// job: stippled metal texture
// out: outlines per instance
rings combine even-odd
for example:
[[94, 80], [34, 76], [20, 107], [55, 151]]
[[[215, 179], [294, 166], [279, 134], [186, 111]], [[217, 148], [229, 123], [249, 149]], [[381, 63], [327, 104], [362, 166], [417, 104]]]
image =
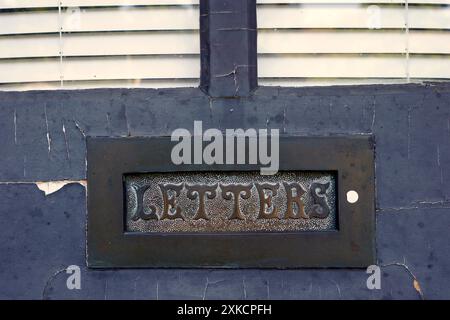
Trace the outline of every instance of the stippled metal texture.
[[[336, 221], [335, 178], [332, 172], [310, 172], [295, 171], [279, 173], [273, 176], [263, 176], [256, 172], [234, 172], [230, 173], [216, 172], [174, 173], [159, 174], [155, 173], [126, 175], [124, 179], [126, 196], [126, 230], [130, 232], [201, 232], [296, 231], [303, 230], [307, 231], [336, 230]], [[234, 189], [234, 193], [228, 189]]]

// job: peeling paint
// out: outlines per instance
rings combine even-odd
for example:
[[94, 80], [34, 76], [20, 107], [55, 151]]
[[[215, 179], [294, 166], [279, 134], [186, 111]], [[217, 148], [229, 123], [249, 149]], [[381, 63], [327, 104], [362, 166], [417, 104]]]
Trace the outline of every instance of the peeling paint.
[[[450, 203], [446, 193], [449, 156], [450, 119], [448, 105], [450, 90], [448, 84], [427, 85], [337, 87], [331, 88], [259, 88], [250, 99], [232, 100], [214, 99], [200, 94], [198, 89], [162, 90], [131, 90], [127, 97], [118, 99], [121, 90], [71, 91], [67, 93], [2, 93], [0, 113], [6, 121], [2, 133], [5, 139], [2, 161], [2, 224], [9, 226], [2, 234], [3, 251], [8, 253], [2, 260], [5, 271], [0, 280], [4, 288], [0, 296], [34, 298], [46, 297], [57, 298], [103, 298], [104, 288], [110, 299], [113, 285], [127, 288], [129, 272], [158, 279], [141, 288], [142, 298], [154, 298], [156, 288], [156, 298], [202, 298], [205, 287], [205, 276], [210, 270], [118, 270], [113, 273], [85, 270], [90, 291], [69, 292], [61, 278], [51, 279], [46, 289], [42, 288], [50, 276], [65, 264], [85, 265], [85, 257], [80, 250], [60, 250], [54, 243], [82, 248], [86, 246], [85, 227], [85, 196], [80, 188], [66, 188], [46, 199], [43, 194], [52, 194], [71, 182], [86, 185], [86, 177], [85, 136], [127, 136], [129, 131], [143, 136], [160, 134], [163, 122], [166, 133], [194, 120], [202, 120], [211, 127], [225, 128], [230, 122], [242, 126], [265, 127], [267, 111], [282, 115], [283, 132], [292, 135], [316, 135], [353, 134], [370, 130], [376, 139], [377, 249], [380, 263], [398, 261], [402, 264], [393, 266], [385, 286], [380, 290], [366, 291], [360, 270], [272, 270], [263, 272], [271, 279], [269, 293], [264, 278], [259, 282], [254, 279], [259, 271], [251, 270], [226, 271], [228, 283], [235, 279], [236, 285], [213, 285], [213, 277], [209, 276], [205, 298], [235, 297], [287, 299], [298, 298], [318, 298], [319, 292], [327, 298], [355, 298], [391, 299], [400, 298], [449, 298], [448, 275], [445, 268], [449, 260], [448, 210]], [[51, 164], [47, 156], [49, 144], [44, 116], [35, 116], [36, 105], [43, 105], [47, 101], [49, 136], [51, 140]], [[438, 104], [431, 94], [423, 96], [424, 106], [420, 106], [421, 92], [428, 92], [432, 86], [444, 94]], [[172, 91], [175, 96], [192, 97], [184, 110], [169, 97]], [[396, 256], [406, 255], [410, 269], [418, 279], [413, 278]], [[128, 124], [121, 115], [121, 103], [128, 105]], [[339, 285], [318, 287], [317, 281], [327, 279]], [[165, 98], [168, 102], [163, 109], [159, 103], [145, 103]], [[345, 103], [356, 111], [350, 113], [340, 112]], [[81, 96], [90, 98], [88, 108], [79, 102]], [[318, 99], [329, 99], [327, 117], [325, 100], [315, 109]], [[21, 237], [23, 226], [30, 227], [26, 235]], [[8, 251], [13, 235], [15, 250]], [[177, 275], [182, 278], [181, 284], [171, 279]], [[360, 112], [364, 112], [364, 122], [359, 122]], [[397, 104], [392, 104], [392, 97], [399, 97]], [[232, 75], [228, 75], [229, 84], [233, 86]], [[246, 69], [239, 69], [238, 78]], [[71, 216], [56, 214], [65, 211]], [[253, 115], [255, 121], [246, 122]], [[411, 109], [408, 122], [408, 105]], [[227, 113], [232, 106], [234, 113]]]
[[413, 285], [415, 289], [419, 294], [423, 299], [423, 295], [419, 282], [415, 279], [414, 278]]
[[76, 180], [78, 181], [70, 180], [63, 180], [59, 181], [45, 181], [35, 182], [36, 186], [42, 191], [44, 192], [46, 196], [56, 192], [65, 186], [69, 184], [77, 183], [81, 185], [86, 188], [87, 184], [87, 180]]
[[63, 118], [63, 120], [62, 128], [65, 144], [66, 150], [67, 160], [70, 160], [70, 151], [68, 142], [67, 137], [65, 125], [65, 122]]
[[50, 135], [48, 119], [47, 112], [47, 107], [48, 106], [44, 105], [44, 112], [46, 128], [46, 136], [48, 147], [48, 154], [50, 158], [51, 148], [51, 144], [52, 140]]
[[14, 144], [17, 145], [17, 111], [15, 107], [14, 112], [13, 118], [14, 126]]

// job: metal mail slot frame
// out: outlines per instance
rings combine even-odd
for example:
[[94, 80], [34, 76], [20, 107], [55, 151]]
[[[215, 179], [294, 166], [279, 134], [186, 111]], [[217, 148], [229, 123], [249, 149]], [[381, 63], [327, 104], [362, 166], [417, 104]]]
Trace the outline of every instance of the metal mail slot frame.
[[[370, 136], [301, 137], [297, 136], [281, 136], [279, 143], [279, 171], [333, 171], [336, 176], [336, 202], [337, 230], [323, 231], [228, 233], [153, 233], [127, 232], [125, 226], [126, 198], [124, 188], [124, 174], [157, 173], [197, 172], [258, 171], [260, 166], [251, 164], [215, 165], [176, 165], [171, 162], [170, 154], [174, 144], [169, 137], [142, 137], [130, 138], [88, 137], [87, 143], [88, 209], [87, 234], [87, 264], [93, 268], [143, 268], [172, 267], [195, 268], [203, 267], [224, 268], [241, 268], [364, 267], [375, 263], [375, 200], [374, 177], [374, 145]], [[352, 203], [347, 200], [347, 191], [357, 191], [358, 201]]]

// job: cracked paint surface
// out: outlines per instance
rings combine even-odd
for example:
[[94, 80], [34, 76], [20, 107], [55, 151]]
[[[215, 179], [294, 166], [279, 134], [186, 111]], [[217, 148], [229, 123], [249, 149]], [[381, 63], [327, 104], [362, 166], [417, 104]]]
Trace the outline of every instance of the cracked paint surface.
[[[211, 98], [231, 98], [249, 95], [257, 86], [257, 58], [255, 49], [257, 45], [256, 26], [256, 13], [254, 2], [220, 1], [200, 1], [200, 25], [206, 30], [200, 34], [201, 58], [201, 87]], [[228, 50], [223, 50], [224, 46]]]
[[[447, 288], [450, 245], [446, 231], [450, 221], [448, 213], [438, 208], [428, 208], [423, 212], [412, 210], [400, 213], [388, 212], [380, 214], [377, 220], [378, 262], [381, 268], [381, 290], [367, 290], [366, 285], [367, 274], [364, 269], [350, 269], [256, 270], [173, 269], [119, 270], [90, 270], [85, 267], [85, 213], [84, 208], [85, 188], [78, 184], [69, 184], [56, 193], [46, 196], [33, 184], [0, 184], [0, 190], [3, 196], [1, 221], [2, 225], [10, 225], [0, 235], [0, 250], [3, 254], [0, 263], [0, 278], [2, 283], [1, 298], [29, 298], [38, 299], [75, 298], [104, 299], [218, 299], [222, 298], [237, 299], [347, 299], [355, 298], [374, 299], [394, 299], [449, 298], [449, 292]], [[81, 267], [81, 290], [67, 290], [65, 268], [73, 263]], [[11, 223], [20, 212], [21, 223]]]
[[279, 128], [282, 134], [293, 135], [373, 134], [376, 140], [378, 208], [412, 207], [428, 202], [440, 202], [447, 207], [450, 185], [450, 162], [449, 87], [443, 83], [434, 85], [372, 86], [324, 88], [259, 88], [251, 98], [233, 99], [211, 99], [197, 89], [140, 90], [142, 89], [66, 91], [48, 93], [42, 92], [12, 93], [7, 91], [1, 94], [0, 111], [1, 132], [4, 139], [3, 151], [7, 156], [0, 159], [1, 166], [0, 181], [8, 182], [19, 181], [81, 180], [86, 179], [85, 136], [139, 136], [170, 135], [174, 129], [187, 126], [195, 120], [202, 120], [205, 127], [224, 128]]
[[[37, 92], [0, 92], [0, 133], [3, 139], [0, 178], [0, 220], [5, 229], [0, 235], [0, 298], [93, 298], [168, 299], [172, 298], [203, 299], [225, 298], [242, 299], [352, 299], [449, 298], [450, 240], [448, 229], [450, 220], [450, 84], [422, 85], [361, 86], [317, 88], [259, 88], [251, 97], [238, 99], [212, 99], [197, 89], [134, 89]], [[195, 120], [202, 120], [205, 128], [277, 128], [286, 135], [322, 135], [373, 134], [376, 142], [377, 255], [382, 275], [381, 290], [367, 290], [365, 270], [352, 269], [254, 270], [88, 270], [85, 266], [85, 233], [86, 201], [85, 188], [77, 183], [65, 185], [57, 192], [46, 195], [37, 188], [36, 182], [63, 181], [83, 181], [86, 177], [86, 158], [85, 137], [90, 136], [137, 136], [170, 135], [173, 129], [189, 126]], [[65, 268], [73, 264], [80, 265], [82, 274], [82, 290], [67, 290]]]
[[[446, 271], [450, 265], [448, 237], [445, 231], [450, 221], [450, 215], [438, 209], [429, 209], [425, 212], [384, 213], [379, 216], [378, 221], [379, 264], [382, 272], [381, 290], [367, 290], [366, 285], [367, 275], [363, 269], [325, 270], [315, 269], [293, 270], [225, 270], [203, 269], [90, 270], [85, 267], [84, 244], [85, 213], [82, 204], [85, 200], [85, 189], [77, 184], [69, 184], [56, 193], [46, 196], [32, 184], [10, 185], [2, 184], [0, 190], [4, 196], [2, 215], [0, 219], [4, 226], [19, 212], [24, 213], [20, 224], [13, 224], [1, 234], [0, 249], [6, 256], [0, 260], [0, 276], [2, 283], [1, 298], [21, 298], [46, 299], [69, 298], [110, 299], [221, 299], [349, 299], [353, 298], [376, 299], [394, 299], [449, 298], [447, 286], [449, 278]], [[66, 290], [67, 275], [65, 270], [71, 263], [81, 266], [81, 290]]]

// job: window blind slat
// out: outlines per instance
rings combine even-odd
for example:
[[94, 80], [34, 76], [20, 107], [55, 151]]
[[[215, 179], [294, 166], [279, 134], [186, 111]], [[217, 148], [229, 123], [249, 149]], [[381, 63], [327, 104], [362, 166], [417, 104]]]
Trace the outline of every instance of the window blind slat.
[[[343, 28], [364, 29], [373, 28], [373, 23], [372, 14], [365, 6], [343, 5], [312, 5], [290, 6], [263, 5], [258, 7], [257, 13], [258, 29], [267, 28], [271, 29], [276, 28]], [[404, 12], [402, 6], [380, 6], [380, 11], [382, 18], [376, 26], [378, 28], [404, 28], [406, 22]]]
[[352, 78], [399, 78], [407, 76], [404, 61], [401, 56], [369, 56], [347, 55], [327, 55], [323, 56], [301, 55], [286, 55], [282, 57], [266, 56], [259, 56], [258, 62], [259, 64], [258, 76], [262, 78], [273, 78], [306, 77], [317, 78], [324, 77], [328, 78], [333, 77], [337, 78], [341, 77]]
[[438, 30], [434, 31], [414, 30], [409, 32], [409, 52], [414, 53], [423, 53], [450, 54], [450, 31], [440, 31]]
[[0, 60], [0, 83], [19, 82], [60, 81], [60, 68], [59, 59], [55, 58], [51, 59], [44, 59], [34, 58], [36, 59], [22, 60], [18, 59], [10, 60]]
[[410, 75], [413, 78], [427, 78], [446, 79], [450, 78], [450, 56], [446, 55], [445, 56], [441, 55], [431, 56], [413, 55], [415, 56], [411, 56], [409, 63]]
[[409, 29], [414, 29], [412, 28], [420, 29], [443, 29], [450, 30], [450, 6], [441, 7], [427, 6], [412, 6], [408, 8]]
[[[404, 29], [406, 25], [406, 18], [405, 9], [401, 6], [379, 6], [379, 15], [365, 5], [361, 6], [347, 5], [331, 5], [320, 5], [282, 6], [266, 5], [258, 7], [258, 28], [332, 28], [336, 29], [341, 28], [364, 29], [387, 29], [389, 28]], [[418, 7], [412, 6], [408, 9], [409, 13], [408, 21], [410, 29], [450, 29], [450, 7], [432, 6]]]
[[51, 11], [42, 11], [36, 12], [32, 11], [16, 12], [0, 12], [0, 35], [26, 34], [29, 33], [42, 33], [59, 32], [58, 17], [58, 10], [53, 10]]
[[[303, 56], [286, 56], [282, 57], [262, 56], [259, 59], [260, 66], [259, 75], [262, 78], [299, 78], [303, 77], [320, 78], [406, 78], [406, 61], [399, 56], [359, 56], [337, 55], [333, 56], [329, 55], [321, 56], [301, 55]], [[441, 55], [411, 55], [409, 63], [410, 78], [425, 78], [444, 79], [449, 77], [450, 73], [450, 57]]]
[[307, 30], [260, 30], [258, 34], [258, 53], [264, 54], [305, 53], [396, 53], [403, 54], [407, 52], [407, 46], [409, 53], [436, 54], [450, 54], [450, 32], [437, 30], [411, 30], [409, 33], [409, 43], [407, 43], [407, 37], [403, 31], [397, 30]]
[[446, 5], [450, 1], [408, 1], [409, 7], [405, 1], [337, 1], [326, 1], [290, 0], [284, 1], [258, 0], [258, 72], [261, 84], [272, 85], [302, 85], [313, 83], [341, 83], [342, 78], [349, 83], [361, 83], [365, 79], [385, 81], [396, 79], [407, 82], [423, 79], [450, 79], [450, 6]]
[[105, 88], [167, 88], [190, 87], [194, 87], [198, 86], [198, 79], [119, 79], [117, 80], [111, 80], [65, 81], [63, 87], [59, 81], [48, 82], [6, 83], [0, 83], [0, 90], [5, 91], [16, 91], [37, 90], [78, 89]]
[[31, 58], [46, 57], [52, 57], [59, 56], [59, 38], [57, 34], [49, 34], [47, 35], [32, 35], [4, 36], [0, 36], [0, 59], [9, 58], [27, 57]]
[[[146, 7], [142, 8], [134, 8], [123, 10], [116, 8], [86, 9], [69, 9], [63, 12], [61, 16], [61, 27], [63, 32], [77, 32], [143, 30], [185, 30], [198, 29], [198, 10], [190, 7], [159, 7], [149, 8]], [[7, 12], [0, 12], [0, 34], [4, 35], [8, 34], [43, 33], [60, 32], [59, 23], [58, 10], [52, 10], [50, 11], [31, 11]]]
[[[64, 35], [61, 47], [63, 56], [65, 57], [76, 56], [91, 56], [102, 55], [106, 56], [117, 55], [143, 55], [166, 54], [199, 54], [199, 34], [195, 31], [188, 31], [184, 32], [141, 32], [135, 33], [131, 32], [109, 33], [73, 33]], [[55, 57], [59, 56], [60, 46], [58, 34], [34, 34], [36, 35], [6, 36], [0, 36], [0, 58], [14, 58]]]
[[260, 54], [275, 53], [309, 53], [313, 54], [318, 53], [406, 53], [406, 39], [402, 30], [382, 30], [378, 31], [358, 30], [300, 30], [287, 30], [260, 30], [258, 34], [258, 51]]
[[[60, 88], [62, 79], [64, 88], [75, 88], [109, 86], [177, 86], [197, 84], [200, 70], [198, 0], [61, 0], [61, 17], [58, 11], [59, 1], [53, 0], [30, 1], [26, 0], [0, 0], [0, 89], [22, 88]], [[408, 0], [408, 8], [405, 0], [257, 0], [258, 28], [258, 69], [261, 85], [307, 85], [392, 82], [420, 79], [450, 79], [450, 0]], [[408, 21], [408, 33], [404, 30]]]
[[17, 82], [56, 81], [60, 80], [60, 69], [63, 76], [63, 80], [93, 80], [114, 79], [169, 78], [198, 78], [200, 67], [199, 57], [170, 56], [160, 57], [145, 56], [125, 57], [109, 57], [73, 58], [66, 58], [62, 65], [58, 58], [40, 59], [24, 59], [0, 60], [0, 83]]

